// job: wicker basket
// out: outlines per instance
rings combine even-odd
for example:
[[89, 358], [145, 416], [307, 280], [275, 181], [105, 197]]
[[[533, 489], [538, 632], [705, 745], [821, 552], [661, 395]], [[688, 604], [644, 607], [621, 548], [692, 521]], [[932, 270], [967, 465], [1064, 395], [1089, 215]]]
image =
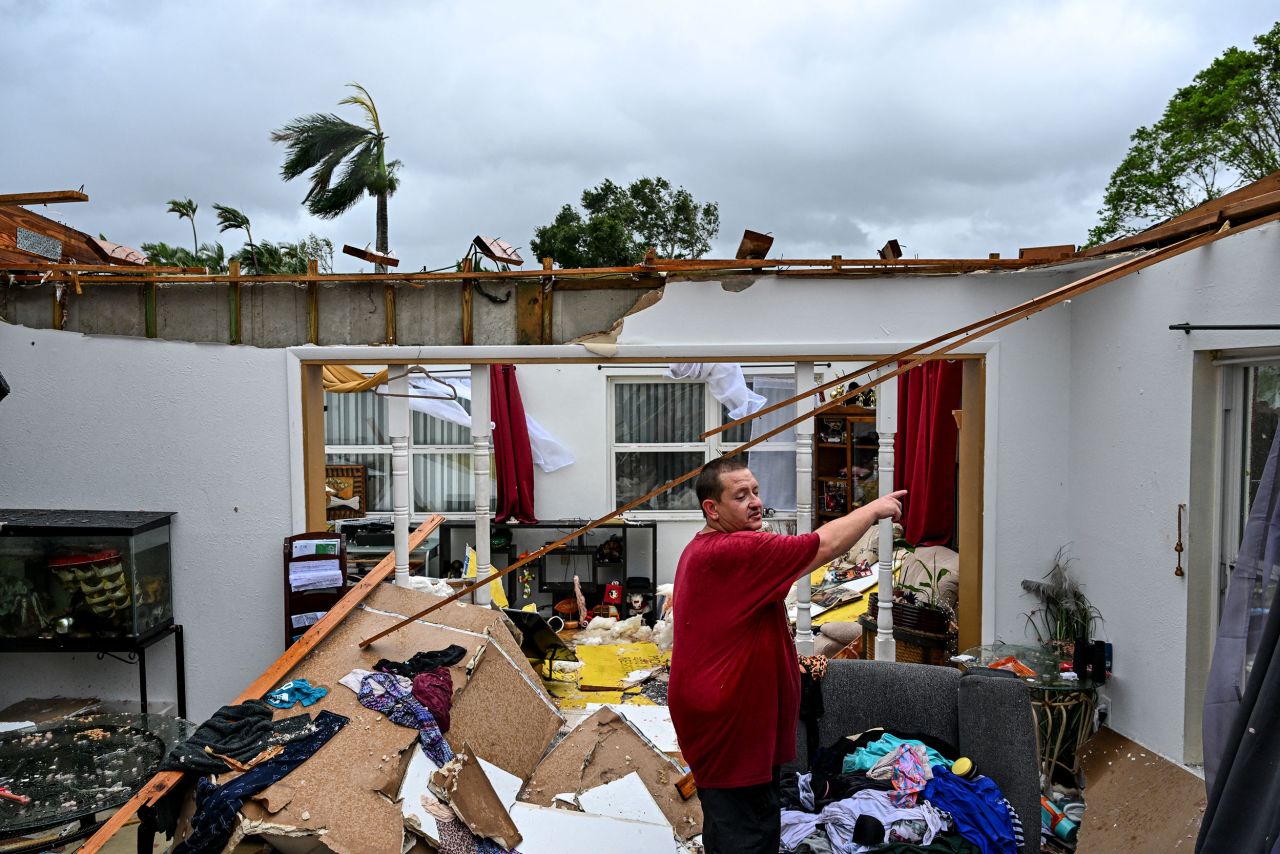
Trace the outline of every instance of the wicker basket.
[[[956, 653], [957, 632], [953, 629], [943, 633], [927, 632], [895, 625], [893, 631], [896, 648], [896, 661], [903, 663], [915, 663], [945, 666], [949, 664], [950, 657]], [[877, 622], [866, 614], [858, 618], [862, 629], [863, 654], [866, 659], [875, 659], [875, 635], [877, 631]]]

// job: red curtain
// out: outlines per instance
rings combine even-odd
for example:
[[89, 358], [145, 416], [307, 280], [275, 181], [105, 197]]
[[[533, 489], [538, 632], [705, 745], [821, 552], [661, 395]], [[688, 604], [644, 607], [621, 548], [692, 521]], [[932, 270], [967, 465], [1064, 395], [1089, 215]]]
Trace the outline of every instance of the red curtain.
[[490, 366], [490, 394], [491, 416], [493, 422], [494, 468], [497, 480], [497, 502], [495, 522], [503, 522], [513, 518], [521, 522], [531, 523], [537, 521], [534, 509], [534, 474], [526, 417], [513, 364]]
[[914, 546], [945, 545], [953, 539], [955, 520], [956, 464], [958, 432], [952, 410], [961, 409], [962, 367], [960, 362], [932, 361], [900, 375], [898, 394], [898, 428], [895, 439], [895, 488], [909, 490], [904, 511], [904, 538]]

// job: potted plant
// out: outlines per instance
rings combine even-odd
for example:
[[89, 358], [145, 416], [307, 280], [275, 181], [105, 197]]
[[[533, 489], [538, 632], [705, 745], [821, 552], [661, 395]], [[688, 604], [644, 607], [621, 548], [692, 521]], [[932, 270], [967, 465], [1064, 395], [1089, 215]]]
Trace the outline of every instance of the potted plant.
[[1076, 640], [1092, 637], [1093, 630], [1102, 620], [1100, 612], [1088, 599], [1069, 568], [1072, 559], [1067, 557], [1065, 545], [1057, 551], [1052, 568], [1041, 581], [1023, 580], [1021, 588], [1039, 598], [1040, 604], [1025, 615], [1028, 624], [1042, 645], [1055, 649], [1064, 656], [1071, 656]]
[[[924, 578], [914, 585], [904, 581], [896, 582], [893, 592], [893, 620], [895, 626], [938, 634], [945, 634], [956, 617], [953, 610], [941, 596], [941, 580], [950, 573], [945, 567], [938, 567], [935, 557], [932, 567], [915, 556], [915, 550], [903, 540], [895, 541], [896, 575], [901, 575], [909, 560], [915, 560], [923, 568]], [[878, 607], [878, 593], [872, 593], [869, 600], [869, 609], [874, 616]]]

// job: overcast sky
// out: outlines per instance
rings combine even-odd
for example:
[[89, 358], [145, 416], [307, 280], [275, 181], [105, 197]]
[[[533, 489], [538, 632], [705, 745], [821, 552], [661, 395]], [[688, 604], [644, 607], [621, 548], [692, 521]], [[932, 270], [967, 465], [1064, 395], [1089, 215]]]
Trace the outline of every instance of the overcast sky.
[[[269, 140], [270, 130], [303, 113], [335, 111], [360, 122], [357, 110], [335, 106], [351, 80], [367, 86], [378, 104], [391, 156], [403, 160], [400, 191], [390, 201], [390, 243], [406, 270], [441, 267], [459, 258], [475, 233], [497, 236], [527, 250], [533, 230], [599, 180], [661, 175], [720, 206], [722, 227], [711, 256], [731, 257], [744, 227], [773, 233], [775, 257], [869, 256], [890, 237], [917, 257], [980, 257], [1034, 245], [1084, 242], [1106, 182], [1137, 126], [1155, 121], [1171, 94], [1230, 45], [1246, 47], [1280, 17], [1275, 0], [1225, 2], [946, 2], [547, 2], [45, 2], [0, 0], [3, 133], [0, 193], [85, 187], [91, 203], [39, 209], [73, 226], [130, 245], [157, 240], [190, 245], [190, 225], [165, 211], [168, 198], [194, 198], [201, 241], [217, 238], [213, 202], [236, 206], [251, 216], [257, 240], [297, 240], [310, 232], [363, 247], [374, 239], [374, 202], [368, 199], [337, 220], [317, 221], [300, 208], [306, 183], [279, 180], [283, 150]], [[338, 270], [368, 269], [354, 258], [338, 258]], [[242, 234], [221, 235], [229, 251], [239, 247]]]

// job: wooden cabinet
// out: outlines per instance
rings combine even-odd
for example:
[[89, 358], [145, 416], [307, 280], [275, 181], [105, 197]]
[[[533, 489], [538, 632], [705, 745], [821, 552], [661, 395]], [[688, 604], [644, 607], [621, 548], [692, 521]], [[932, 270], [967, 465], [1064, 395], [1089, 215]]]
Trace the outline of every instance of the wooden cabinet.
[[815, 417], [813, 443], [814, 509], [817, 525], [838, 517], [878, 497], [878, 435], [875, 431], [875, 409], [856, 406], [842, 406], [833, 408]]

